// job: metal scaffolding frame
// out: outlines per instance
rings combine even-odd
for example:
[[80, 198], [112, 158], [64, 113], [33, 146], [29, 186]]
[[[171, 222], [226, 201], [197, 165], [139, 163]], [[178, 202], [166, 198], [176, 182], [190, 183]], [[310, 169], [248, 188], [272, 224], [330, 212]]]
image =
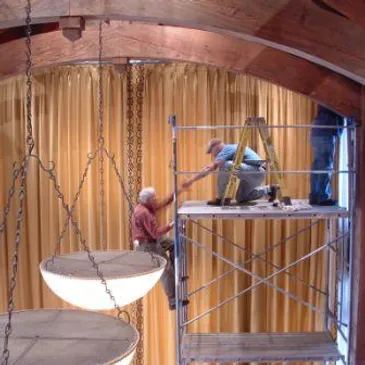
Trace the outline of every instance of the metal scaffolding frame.
[[[178, 175], [194, 172], [178, 170], [177, 137], [179, 129], [201, 130], [210, 129], [239, 129], [245, 126], [178, 126], [175, 116], [169, 116], [169, 122], [172, 128], [174, 186], [175, 254], [175, 278], [177, 305], [176, 310], [176, 365], [186, 365], [192, 362], [215, 362], [219, 363], [238, 362], [260, 362], [281, 361], [286, 364], [301, 361], [338, 361], [345, 365], [349, 365], [350, 314], [352, 263], [352, 246], [354, 238], [354, 215], [356, 162], [355, 157], [356, 125], [346, 125], [347, 135], [348, 170], [332, 171], [336, 173], [348, 173], [348, 207], [309, 207], [304, 210], [285, 210], [262, 201], [256, 206], [212, 207], [199, 202], [185, 202], [180, 208], [177, 203]], [[262, 284], [266, 285], [285, 295], [317, 313], [323, 321], [323, 332], [286, 333], [188, 333], [188, 326], [235, 299]], [[310, 224], [258, 253], [252, 252], [208, 228], [197, 219], [238, 219], [245, 220], [262, 219], [304, 219], [311, 220]], [[181, 307], [182, 300], [192, 297], [236, 270], [252, 277], [257, 282], [192, 318], [188, 318], [188, 307]], [[187, 275], [187, 250], [189, 244], [201, 249], [227, 264], [232, 268], [199, 287], [189, 292], [187, 281], [181, 281], [182, 277]], [[321, 220], [325, 222], [325, 242], [306, 254], [283, 267], [269, 261], [265, 256], [276, 248], [289, 242], [318, 224]], [[325, 251], [325, 290], [321, 289], [290, 272], [291, 268], [322, 251]], [[186, 227], [188, 222], [207, 232], [223, 243], [231, 245], [249, 256], [248, 260], [238, 263], [224, 256], [215, 250], [188, 236]], [[324, 311], [308, 301], [273, 283], [272, 279], [280, 274], [284, 274], [304, 286], [324, 297], [325, 307]], [[255, 260], [259, 260], [277, 271], [264, 277], [255, 274], [248, 267]], [[312, 125], [279, 126], [275, 125], [268, 128], [312, 128]], [[283, 173], [311, 173], [311, 170], [303, 171], [283, 171]], [[316, 171], [316, 173], [326, 173], [329, 171]], [[318, 128], [334, 128], [322, 126]], [[338, 349], [341, 341], [342, 348]]]

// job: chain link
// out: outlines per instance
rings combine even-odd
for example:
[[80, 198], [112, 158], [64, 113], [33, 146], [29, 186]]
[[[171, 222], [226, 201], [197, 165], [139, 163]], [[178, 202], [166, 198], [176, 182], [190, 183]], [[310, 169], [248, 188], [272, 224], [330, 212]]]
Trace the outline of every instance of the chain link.
[[[128, 222], [129, 242], [130, 249], [133, 250], [132, 224], [133, 208], [135, 201], [135, 172], [134, 157], [135, 142], [134, 133], [135, 123], [134, 116], [135, 118], [134, 109], [134, 74], [132, 65], [128, 63], [127, 68], [127, 146], [128, 176], [129, 206]], [[139, 331], [138, 318], [138, 304], [136, 302], [132, 304], [132, 315], [138, 331]], [[139, 364], [140, 357], [138, 352], [133, 364]], [[143, 345], [140, 341], [138, 348], [143, 350]], [[141, 334], [140, 339], [144, 338]]]
[[[143, 118], [143, 101], [145, 80], [144, 65], [137, 65], [136, 97], [136, 116], [135, 120], [136, 130], [136, 167], [135, 171], [136, 179], [136, 190], [139, 192], [142, 187], [142, 158], [143, 128], [142, 130], [143, 124], [142, 122]], [[139, 299], [136, 304], [136, 326], [139, 332], [143, 334], [144, 328], [143, 301], [142, 299]], [[140, 343], [136, 351], [136, 365], [144, 365], [144, 339], [142, 335], [140, 337]]]
[[29, 154], [23, 160], [20, 171], [21, 171], [20, 181], [19, 196], [19, 206], [17, 214], [14, 250], [12, 264], [12, 275], [10, 280], [10, 284], [8, 306], [8, 321], [5, 328], [5, 334], [3, 351], [2, 358], [2, 365], [8, 365], [9, 358], [10, 354], [8, 347], [9, 343], [9, 339], [12, 332], [12, 326], [11, 322], [12, 318], [12, 314], [15, 306], [14, 301], [14, 292], [16, 285], [17, 275], [18, 271], [19, 255], [19, 248], [21, 237], [21, 232], [23, 217], [24, 202], [26, 193], [26, 185], [27, 169], [29, 161]]
[[31, 42], [31, 0], [27, 0], [27, 5], [25, 10], [26, 14], [26, 84], [27, 88], [26, 99], [26, 105], [27, 119], [26, 123], [27, 127], [27, 135], [26, 142], [28, 149], [28, 153], [23, 160], [20, 168], [18, 172], [16, 170], [16, 166], [13, 170], [13, 184], [10, 188], [8, 197], [4, 212], [4, 218], [2, 227], [2, 231], [4, 231], [6, 226], [6, 219], [10, 209], [10, 200], [14, 193], [16, 179], [20, 175], [19, 202], [19, 206], [17, 214], [17, 218], [14, 249], [12, 264], [12, 275], [10, 279], [10, 285], [8, 305], [8, 321], [5, 328], [5, 334], [2, 358], [2, 365], [8, 365], [10, 354], [8, 347], [9, 345], [9, 339], [12, 332], [12, 314], [15, 306], [14, 301], [14, 291], [16, 286], [19, 258], [19, 248], [21, 237], [21, 232], [23, 217], [24, 202], [26, 193], [26, 186], [27, 170], [30, 156], [34, 147], [34, 141], [32, 131], [32, 65]]
[[136, 128], [136, 188], [138, 192], [142, 187], [142, 154], [143, 132], [142, 125], [143, 111], [143, 102], [145, 79], [145, 72], [144, 65], [137, 65], [137, 85], [136, 89], [137, 93], [136, 97], [137, 101], [136, 106], [136, 111], [137, 117], [135, 122]]
[[[77, 192], [75, 196], [71, 208], [67, 203], [64, 195], [62, 192], [55, 173], [54, 171], [54, 167], [47, 169], [42, 163], [38, 156], [33, 155], [31, 156], [36, 158], [40, 168], [46, 172], [53, 183], [54, 188], [57, 197], [60, 201], [67, 214], [67, 218], [65, 221], [64, 228], [59, 237], [55, 253], [60, 250], [60, 244], [70, 220], [75, 232], [79, 237], [80, 243], [85, 252], [87, 253], [88, 257], [96, 271], [97, 275], [104, 286], [106, 291], [113, 303], [118, 313], [119, 320], [123, 314], [127, 316], [128, 323], [130, 323], [130, 316], [128, 312], [120, 308], [117, 304], [114, 296], [108, 286], [106, 280], [97, 263], [88, 246], [80, 228], [77, 222], [73, 219], [74, 209], [81, 193], [82, 188], [87, 176], [91, 163], [97, 156], [99, 149], [88, 155], [88, 160]], [[104, 150], [108, 156], [107, 150]], [[112, 160], [115, 162], [114, 157]], [[55, 256], [54, 254], [52, 261]]]
[[6, 231], [7, 218], [10, 211], [11, 200], [15, 192], [15, 187], [16, 181], [21, 171], [21, 166], [17, 166], [18, 162], [13, 163], [12, 182], [8, 191], [6, 204], [5, 205], [3, 215], [3, 220], [0, 224], [0, 235], [4, 232]]
[[103, 86], [103, 69], [102, 65], [103, 43], [102, 33], [103, 27], [103, 21], [99, 21], [99, 56], [98, 58], [99, 62], [98, 69], [99, 73], [98, 88], [98, 130], [99, 158], [99, 198], [100, 220], [100, 246], [102, 250], [106, 250], [105, 217], [105, 202], [104, 179], [104, 162], [103, 149], [105, 140], [104, 139], [104, 128], [103, 113], [104, 109]]
[[31, 40], [31, 34], [32, 30], [31, 25], [31, 0], [27, 0], [26, 13], [26, 41], [25, 39], [26, 47], [26, 84], [27, 88], [26, 99], [27, 124], [27, 137], [26, 141], [28, 148], [28, 154], [30, 155], [34, 147], [34, 143], [32, 127], [32, 63]]
[[121, 189], [127, 201], [128, 207], [130, 210], [132, 206], [132, 210], [133, 208], [133, 203], [130, 199], [130, 197], [128, 193], [124, 183], [120, 172], [117, 166], [117, 164], [115, 160], [115, 156], [114, 155], [110, 155], [108, 151], [105, 148], [104, 151], [106, 155], [110, 161], [115, 172], [117, 176], [117, 178], [121, 187]]
[[127, 66], [127, 149], [128, 171], [128, 179], [129, 203], [130, 201], [129, 208], [128, 224], [129, 232], [129, 245], [131, 250], [133, 249], [133, 245], [131, 232], [132, 224], [132, 218], [135, 194], [134, 193], [135, 182], [134, 175], [134, 134], [134, 104], [133, 71], [133, 67], [130, 63]]
[[100, 270], [98, 265], [88, 246], [80, 228], [78, 224], [74, 219], [71, 210], [66, 202], [64, 194], [61, 192], [60, 187], [57, 181], [57, 178], [52, 168], [45, 171], [48, 173], [49, 177], [53, 184], [56, 194], [59, 199], [69, 218], [76, 234], [79, 236], [79, 240], [82, 247], [87, 254], [89, 259], [96, 271], [96, 273], [104, 287], [105, 287], [105, 291], [113, 302], [114, 306], [118, 313], [118, 318], [121, 319], [122, 314], [126, 315], [128, 323], [130, 323], [130, 316], [128, 312], [120, 308], [116, 302], [115, 298], [112, 293], [108, 286], [104, 276]]
[[[88, 155], [87, 163], [80, 181], [78, 189], [74, 197], [73, 202], [70, 208], [70, 212], [71, 216], [73, 216], [76, 205], [77, 202], [81, 194], [81, 191], [86, 180], [88, 172], [90, 168], [92, 161], [96, 158], [98, 150], [94, 152], [89, 154]], [[62, 231], [61, 232], [57, 240], [56, 246], [52, 257], [52, 262], [54, 262], [54, 260], [57, 254], [60, 254], [60, 248], [62, 239], [63, 239], [69, 225], [70, 220], [70, 216], [68, 215], [65, 220]], [[38, 157], [38, 162], [40, 166], [44, 171], [48, 172], [49, 169], [45, 169]], [[62, 197], [57, 195], [58, 199]]]

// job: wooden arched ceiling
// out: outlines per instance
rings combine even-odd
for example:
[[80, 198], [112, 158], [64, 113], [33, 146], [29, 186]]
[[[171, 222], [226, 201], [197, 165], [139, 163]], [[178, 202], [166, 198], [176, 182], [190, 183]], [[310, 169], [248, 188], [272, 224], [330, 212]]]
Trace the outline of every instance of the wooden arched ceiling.
[[[360, 85], [353, 81], [341, 75], [307, 61], [262, 45], [248, 42], [235, 38], [214, 33], [173, 27], [115, 21], [111, 21], [110, 25], [104, 25], [104, 58], [128, 57], [143, 58], [143, 57], [195, 62], [225, 68], [233, 71], [247, 73], [304, 94], [332, 108], [345, 115], [360, 116]], [[88, 22], [81, 39], [71, 42], [64, 38], [61, 31], [35, 35], [32, 39], [33, 57], [33, 66], [41, 67], [74, 61], [96, 59], [98, 54], [97, 27], [96, 22]], [[0, 75], [4, 76], [24, 72], [25, 63], [24, 40], [20, 39], [0, 45]]]
[[348, 1], [340, 0], [323, 0], [325, 4], [326, 4], [337, 11], [365, 29], [365, 2], [362, 0], [346, 0]]
[[[33, 0], [33, 16], [36, 22], [46, 22], [57, 19], [62, 16], [108, 17], [112, 19], [136, 20], [212, 31], [256, 42], [290, 53], [338, 72], [360, 83], [365, 84], [365, 55], [364, 30], [359, 23], [362, 19], [354, 21], [326, 10], [309, 0], [277, 0], [273, 1], [261, 0], [224, 0], [203, 0], [199, 1], [191, 0], [110, 0], [106, 1], [94, 0]], [[0, 11], [0, 29], [24, 23], [24, 1], [2, 0]], [[356, 14], [365, 14], [365, 3], [361, 0], [352, 0], [356, 6], [350, 14], [355, 19]], [[337, 10], [349, 13], [339, 0], [326, 0], [327, 3], [335, 4]]]

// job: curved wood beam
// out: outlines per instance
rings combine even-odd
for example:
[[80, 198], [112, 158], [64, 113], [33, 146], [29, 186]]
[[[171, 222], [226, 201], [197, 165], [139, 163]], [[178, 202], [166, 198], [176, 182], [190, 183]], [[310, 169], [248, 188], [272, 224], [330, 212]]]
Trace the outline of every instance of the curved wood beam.
[[[363, 29], [349, 20], [320, 8], [308, 0], [277, 0], [273, 1], [261, 0], [225, 0], [224, 2], [216, 0], [202, 0], [198, 2], [194, 0], [127, 0], [123, 1], [115, 0], [102, 1], [98, 0], [37, 0], [33, 5], [32, 14], [35, 22], [42, 22], [62, 16], [72, 15], [90, 17], [107, 17], [111, 19], [145, 21], [205, 30], [234, 35], [250, 41], [254, 41], [295, 55], [333, 70], [346, 76], [360, 83], [365, 84], [365, 45], [363, 41]], [[3, 0], [0, 9], [0, 28], [24, 24], [24, 4], [13, 0]]]
[[365, 4], [364, 0], [353, 0], [349, 1], [339, 0], [323, 0], [327, 5], [344, 15], [350, 19], [355, 23], [359, 25], [365, 30]]
[[[208, 32], [172, 27], [112, 21], [109, 26], [104, 26], [104, 58], [127, 57], [165, 59], [196, 62], [223, 68], [237, 72], [247, 73], [303, 94], [345, 115], [358, 117], [360, 113], [360, 84], [326, 69], [299, 58], [261, 45], [240, 40], [236, 38]], [[70, 42], [62, 36], [61, 31], [32, 36], [33, 56], [33, 63], [35, 67], [41, 67], [74, 61], [96, 59], [98, 54], [98, 34], [96, 25], [88, 22], [82, 38], [75, 42]], [[16, 40], [0, 46], [0, 77], [23, 72], [25, 64], [24, 40]]]

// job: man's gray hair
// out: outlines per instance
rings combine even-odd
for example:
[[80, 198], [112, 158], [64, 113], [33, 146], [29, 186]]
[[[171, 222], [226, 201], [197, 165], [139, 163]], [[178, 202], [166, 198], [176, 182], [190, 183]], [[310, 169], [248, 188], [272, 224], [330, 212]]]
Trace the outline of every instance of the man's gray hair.
[[152, 197], [156, 195], [156, 193], [155, 188], [151, 187], [147, 187], [143, 189], [142, 189], [139, 194], [139, 200], [141, 203], [145, 203]]

